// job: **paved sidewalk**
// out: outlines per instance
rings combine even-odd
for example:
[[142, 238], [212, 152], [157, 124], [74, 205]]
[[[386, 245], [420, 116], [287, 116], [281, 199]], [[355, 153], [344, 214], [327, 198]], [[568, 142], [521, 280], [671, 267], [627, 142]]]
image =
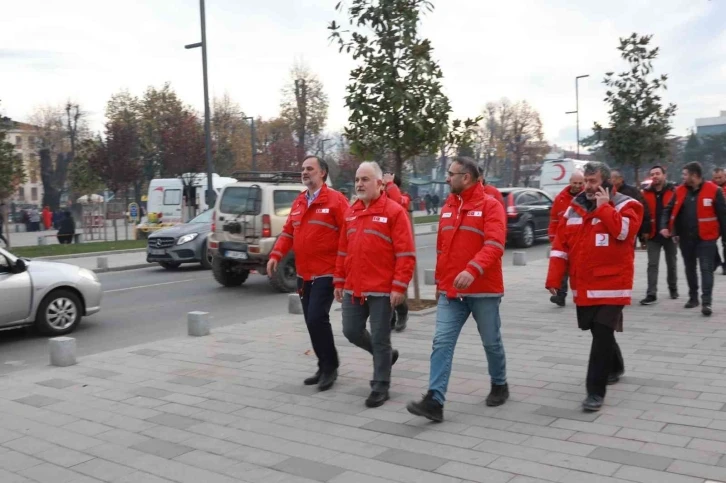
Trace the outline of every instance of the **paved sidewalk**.
[[[405, 403], [426, 391], [434, 316], [412, 317], [407, 331], [393, 336], [401, 357], [393, 371], [392, 400], [376, 410], [363, 407], [371, 371], [371, 358], [342, 338], [339, 311], [332, 314], [342, 364], [337, 385], [323, 394], [301, 384], [313, 372], [315, 362], [301, 317], [279, 313], [258, 321], [215, 329], [207, 338], [181, 338], [85, 357], [76, 366], [14, 373], [0, 379], [0, 482], [90, 482], [159, 483], [275, 482], [526, 483], [541, 482], [584, 483], [702, 483], [707, 480], [726, 481], [726, 328], [726, 304], [717, 302], [710, 320], [681, 307], [684, 301], [664, 300], [652, 307], [632, 307], [626, 310], [625, 332], [618, 335], [628, 371], [619, 384], [610, 387], [603, 411], [591, 415], [580, 411], [590, 335], [577, 330], [572, 305], [560, 310], [550, 304], [542, 282], [547, 261], [541, 260], [524, 267], [505, 267], [507, 294], [501, 308], [512, 400], [500, 408], [487, 408], [483, 402], [489, 390], [486, 361], [474, 324], [466, 325], [457, 348], [443, 424], [432, 424], [406, 413]], [[644, 294], [645, 256], [639, 252], [636, 288]], [[717, 275], [716, 300], [726, 301], [726, 277]]]

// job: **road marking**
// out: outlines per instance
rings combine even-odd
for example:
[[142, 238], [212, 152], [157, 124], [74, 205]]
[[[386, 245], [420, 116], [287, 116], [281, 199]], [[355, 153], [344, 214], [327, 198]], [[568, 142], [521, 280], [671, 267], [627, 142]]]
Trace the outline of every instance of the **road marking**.
[[199, 279], [187, 279], [183, 280], [175, 281], [159, 283], [148, 285], [136, 286], [118, 289], [107, 290], [102, 293], [110, 293], [127, 291], [139, 289], [148, 288], [164, 285], [167, 285], [183, 283], [197, 280]]

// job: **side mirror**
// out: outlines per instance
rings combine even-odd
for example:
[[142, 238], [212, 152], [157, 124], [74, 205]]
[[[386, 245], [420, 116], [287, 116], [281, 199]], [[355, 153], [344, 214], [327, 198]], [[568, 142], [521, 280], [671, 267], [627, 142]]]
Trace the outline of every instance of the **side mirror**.
[[22, 259], [18, 259], [15, 264], [14, 271], [14, 273], [22, 273], [26, 271], [27, 270], [27, 266], [24, 260]]

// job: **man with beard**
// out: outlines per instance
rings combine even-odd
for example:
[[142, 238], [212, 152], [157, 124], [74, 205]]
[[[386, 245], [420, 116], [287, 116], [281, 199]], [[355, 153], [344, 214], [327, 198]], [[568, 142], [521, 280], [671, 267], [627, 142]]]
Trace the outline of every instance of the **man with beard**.
[[[577, 170], [570, 176], [570, 184], [557, 195], [551, 208], [550, 215], [550, 222], [548, 228], [548, 235], [551, 244], [556, 236], [558, 227], [566, 210], [567, 210], [575, 197], [582, 192], [584, 184], [584, 177], [581, 171]], [[561, 287], [557, 294], [551, 296], [550, 301], [560, 307], [564, 307], [566, 303], [568, 284], [568, 274], [566, 270]]]
[[657, 165], [650, 168], [651, 185], [643, 191], [643, 195], [646, 212], [641, 229], [641, 237], [646, 240], [648, 257], [648, 285], [645, 299], [640, 301], [640, 305], [650, 305], [656, 303], [660, 256], [661, 248], [665, 253], [665, 258], [667, 270], [667, 281], [671, 299], [678, 299], [677, 278], [677, 248], [672, 238], [664, 237], [660, 232], [667, 227], [662, 216], [664, 208], [668, 206], [675, 195], [675, 185], [666, 181], [666, 171], [663, 166]]
[[[716, 185], [720, 187], [726, 196], [726, 171], [724, 168], [716, 167], [713, 171], [713, 175], [712, 180]], [[726, 276], [726, 238], [722, 238], [723, 258], [719, 256], [717, 258], [717, 266], [721, 264], [722, 270], [722, 274]]]
[[582, 405], [585, 411], [597, 411], [603, 406], [607, 383], [615, 383], [624, 372], [622, 356], [614, 336], [614, 331], [622, 331], [624, 306], [631, 304], [635, 254], [633, 248], [643, 217], [643, 205], [622, 193], [612, 191], [612, 187], [607, 181], [610, 177], [610, 169], [605, 163], [591, 162], [584, 166], [585, 191], [575, 198], [560, 223], [550, 256], [550, 264], [545, 287], [555, 296], [565, 272], [569, 268], [579, 329], [591, 331], [593, 337], [586, 381], [587, 396]]

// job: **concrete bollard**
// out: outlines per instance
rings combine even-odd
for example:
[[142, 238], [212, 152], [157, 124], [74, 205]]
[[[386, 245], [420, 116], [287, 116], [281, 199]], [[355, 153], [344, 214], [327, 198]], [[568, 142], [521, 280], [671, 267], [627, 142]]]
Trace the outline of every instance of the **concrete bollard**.
[[42, 246], [46, 245], [46, 238], [43, 236], [38, 236], [37, 239], [38, 246]]
[[288, 312], [291, 314], [303, 314], [302, 303], [300, 297], [297, 293], [291, 293], [288, 297]]
[[188, 335], [198, 337], [210, 335], [210, 329], [209, 314], [206, 312], [194, 311], [188, 313]]
[[435, 270], [431, 269], [426, 269], [425, 272], [425, 285], [435, 285]]
[[50, 360], [50, 364], [54, 366], [63, 367], [71, 366], [76, 364], [76, 339], [69, 337], [57, 337], [49, 340]]
[[97, 260], [97, 268], [100, 269], [108, 269], [108, 258], [104, 257], [98, 257]]
[[513, 265], [516, 266], [526, 266], [527, 262], [526, 261], [526, 252], [516, 251], [513, 254]]

